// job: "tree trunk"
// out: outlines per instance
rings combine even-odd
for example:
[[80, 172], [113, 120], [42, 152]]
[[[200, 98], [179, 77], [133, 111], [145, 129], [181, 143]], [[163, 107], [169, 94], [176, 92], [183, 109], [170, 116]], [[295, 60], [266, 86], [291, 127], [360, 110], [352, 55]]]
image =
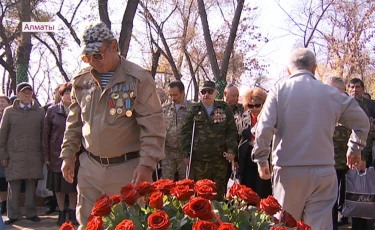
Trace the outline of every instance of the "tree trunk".
[[[21, 82], [27, 82], [28, 80], [28, 70], [31, 50], [32, 46], [31, 41], [31, 33], [27, 32], [22, 32], [21, 35], [21, 41], [19, 46], [17, 50], [16, 73], [16, 78], [17, 84]], [[22, 0], [21, 3], [21, 18], [20, 18], [22, 22], [30, 22], [31, 20], [31, 13], [30, 0]]]
[[158, 64], [159, 59], [161, 55], [161, 49], [159, 48], [155, 51], [157, 52], [153, 52], [152, 57], [152, 61], [151, 74], [153, 78], [154, 80], [157, 72]]
[[129, 50], [129, 47], [132, 33], [134, 17], [139, 3], [139, 0], [128, 0], [128, 1], [124, 15], [123, 14], [121, 33], [120, 31], [119, 47], [121, 56], [126, 57]]
[[235, 14], [233, 18], [232, 23], [230, 30], [230, 32], [226, 46], [223, 59], [221, 64], [220, 75], [220, 79], [217, 80], [226, 80], [226, 76], [228, 71], [229, 62], [232, 52], [234, 45], [235, 40], [241, 15], [244, 5], [244, 0], [238, 0], [237, 6], [235, 12]]
[[204, 34], [204, 37], [210, 62], [212, 71], [214, 76], [216, 80], [220, 80], [221, 79], [220, 72], [218, 64], [216, 55], [210, 33], [205, 7], [204, 2], [203, 0], [198, 0], [198, 7]]
[[111, 28], [111, 22], [109, 18], [108, 11], [108, 0], [98, 0], [98, 4], [100, 20], [105, 23], [108, 27], [110, 30]]

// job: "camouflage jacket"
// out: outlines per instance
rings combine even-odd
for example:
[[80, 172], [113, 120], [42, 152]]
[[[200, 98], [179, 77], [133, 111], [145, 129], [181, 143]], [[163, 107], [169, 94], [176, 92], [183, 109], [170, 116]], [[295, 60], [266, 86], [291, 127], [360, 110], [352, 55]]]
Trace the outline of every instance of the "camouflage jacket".
[[334, 134], [333, 137], [334, 151], [335, 157], [334, 155], [335, 161], [335, 168], [338, 170], [348, 169], [347, 165], [346, 164], [347, 162], [346, 155], [348, 147], [348, 142], [351, 132], [351, 130], [340, 124], [338, 124], [335, 128]]
[[203, 161], [213, 161], [223, 156], [223, 152], [235, 154], [237, 153], [237, 130], [232, 111], [228, 104], [222, 101], [215, 101], [213, 110], [211, 114], [208, 114], [204, 106], [201, 102], [192, 105], [187, 114], [181, 132], [181, 152], [187, 157], [189, 158], [192, 135], [194, 120], [195, 122], [195, 127], [193, 149], [193, 154], [192, 158]]
[[[375, 103], [373, 100], [365, 99], [367, 98], [362, 98], [362, 100], [356, 98], [356, 100], [367, 115], [369, 118], [371, 122], [375, 117]], [[370, 128], [370, 129], [366, 143], [366, 145], [362, 151], [362, 160], [366, 161], [370, 160], [369, 159], [372, 155], [372, 145], [374, 138], [374, 128], [372, 124], [372, 122]]]
[[190, 107], [192, 103], [189, 101], [185, 100], [183, 104], [178, 110], [176, 110], [176, 106], [174, 102], [170, 101], [167, 101], [167, 103], [163, 105], [163, 110], [164, 118], [166, 122], [166, 126], [167, 130], [165, 146], [166, 151], [179, 151], [181, 146], [180, 142], [181, 140], [181, 131], [182, 125], [186, 116], [187, 112]]

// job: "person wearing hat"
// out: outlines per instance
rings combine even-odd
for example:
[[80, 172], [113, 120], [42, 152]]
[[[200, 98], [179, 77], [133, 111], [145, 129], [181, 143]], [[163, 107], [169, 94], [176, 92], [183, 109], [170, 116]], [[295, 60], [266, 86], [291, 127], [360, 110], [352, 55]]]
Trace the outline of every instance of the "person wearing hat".
[[35, 194], [36, 184], [38, 180], [43, 179], [42, 162], [41, 138], [44, 114], [44, 111], [33, 98], [33, 89], [31, 85], [25, 82], [18, 84], [16, 89], [17, 97], [12, 106], [7, 107], [4, 111], [2, 121], [0, 127], [0, 161], [2, 166], [6, 167], [6, 179], [8, 183], [7, 214], [9, 219], [5, 221], [6, 225], [12, 224], [18, 220], [21, 214], [19, 207], [19, 198], [22, 180], [25, 180], [26, 187], [25, 192], [25, 214], [27, 219], [34, 222], [39, 222], [40, 218], [37, 216], [37, 212], [35, 200]]
[[[232, 110], [228, 104], [223, 101], [214, 101], [217, 94], [214, 81], [205, 81], [200, 91], [200, 102], [192, 105], [189, 110], [184, 121], [181, 132], [181, 151], [185, 158], [185, 162], [188, 167], [187, 173], [190, 178], [194, 180], [209, 179], [215, 182], [217, 187], [217, 199], [222, 200], [225, 190], [225, 182], [228, 163], [233, 161], [236, 153], [237, 145], [237, 130]], [[192, 144], [192, 153], [190, 151]], [[193, 138], [193, 144], [191, 142]]]
[[156, 167], [158, 161], [164, 158], [164, 150], [166, 127], [154, 80], [148, 71], [133, 63], [126, 60], [118, 54], [118, 43], [109, 29], [103, 22], [89, 24], [84, 30], [82, 42], [82, 60], [91, 66], [82, 70], [73, 78], [72, 97], [72, 102], [67, 120], [66, 128], [60, 156], [63, 160], [62, 167], [63, 176], [69, 183], [73, 183], [74, 177], [74, 155], [79, 151], [82, 144], [86, 151], [79, 155], [78, 185], [77, 183], [78, 200], [76, 211], [77, 219], [80, 225], [78, 229], [85, 229], [93, 206], [98, 198], [103, 194], [119, 194], [122, 187], [130, 183], [137, 184], [144, 181], [152, 181], [152, 174]]

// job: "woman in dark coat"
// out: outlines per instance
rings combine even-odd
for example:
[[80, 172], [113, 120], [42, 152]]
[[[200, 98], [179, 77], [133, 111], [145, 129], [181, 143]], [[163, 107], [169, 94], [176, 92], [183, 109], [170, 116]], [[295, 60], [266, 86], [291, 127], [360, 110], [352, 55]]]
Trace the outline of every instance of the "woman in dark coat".
[[[5, 178], [5, 169], [4, 167], [0, 165], [0, 196], [1, 206], [0, 204], [1, 212], [0, 210], [1, 215], [5, 214], [7, 211], [6, 206], [7, 196], [7, 192], [8, 184]], [[10, 106], [10, 99], [5, 95], [0, 95], [0, 122], [2, 117], [3, 112], [6, 107]]]
[[254, 132], [252, 132], [252, 129], [255, 125], [257, 121], [258, 116], [267, 97], [267, 93], [263, 89], [259, 88], [254, 88], [245, 92], [242, 98], [242, 102], [244, 109], [244, 111], [241, 116], [240, 115], [236, 121], [237, 128], [240, 139], [238, 153], [239, 157], [240, 183], [252, 189], [262, 198], [266, 198], [267, 196], [272, 194], [272, 188], [270, 180], [262, 180], [259, 176], [257, 166], [251, 159], [251, 154], [253, 147], [253, 143], [255, 139]]
[[75, 214], [75, 210], [77, 199], [76, 181], [72, 184], [68, 183], [63, 177], [61, 171], [62, 159], [59, 158], [65, 130], [66, 126], [66, 119], [69, 112], [69, 107], [71, 103], [71, 97], [70, 95], [72, 87], [72, 83], [66, 83], [60, 87], [59, 92], [61, 96], [61, 102], [48, 108], [44, 122], [43, 139], [43, 148], [44, 160], [48, 168], [47, 185], [47, 189], [55, 193], [59, 210], [59, 215], [57, 223], [58, 225], [62, 225], [66, 219], [66, 214], [64, 210], [65, 196], [67, 193], [69, 197], [69, 220], [78, 225]]

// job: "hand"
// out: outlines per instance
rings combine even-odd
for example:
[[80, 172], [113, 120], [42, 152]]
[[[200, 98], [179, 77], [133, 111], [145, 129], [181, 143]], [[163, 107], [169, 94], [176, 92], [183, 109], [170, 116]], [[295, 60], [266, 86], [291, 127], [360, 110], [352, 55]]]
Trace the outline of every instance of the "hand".
[[234, 160], [235, 156], [234, 154], [224, 152], [223, 155], [226, 159], [227, 160], [230, 162]]
[[50, 166], [51, 162], [49, 161], [45, 161], [45, 164], [48, 166]]
[[184, 162], [186, 166], [189, 166], [189, 158], [184, 158]]
[[132, 182], [131, 183], [135, 184], [133, 185], [137, 185], [140, 183], [145, 181], [152, 182], [152, 176], [153, 170], [149, 167], [142, 165], [138, 165], [133, 174]]
[[350, 169], [356, 168], [358, 166], [361, 161], [361, 155], [359, 154], [350, 154], [348, 155], [347, 156], [347, 164]]
[[1, 164], [3, 167], [7, 167], [8, 165], [8, 160], [6, 159], [7, 160], [3, 160], [2, 159]]
[[359, 171], [365, 171], [366, 169], [366, 161], [361, 161], [358, 166], [359, 167], [357, 167]]
[[260, 178], [264, 180], [268, 180], [271, 179], [271, 175], [269, 167], [269, 165], [267, 162], [266, 166], [261, 167], [259, 166], [258, 165], [258, 170]]
[[75, 166], [73, 158], [64, 158], [63, 161], [61, 168], [61, 169], [63, 176], [68, 183], [73, 183], [74, 179], [74, 170]]

